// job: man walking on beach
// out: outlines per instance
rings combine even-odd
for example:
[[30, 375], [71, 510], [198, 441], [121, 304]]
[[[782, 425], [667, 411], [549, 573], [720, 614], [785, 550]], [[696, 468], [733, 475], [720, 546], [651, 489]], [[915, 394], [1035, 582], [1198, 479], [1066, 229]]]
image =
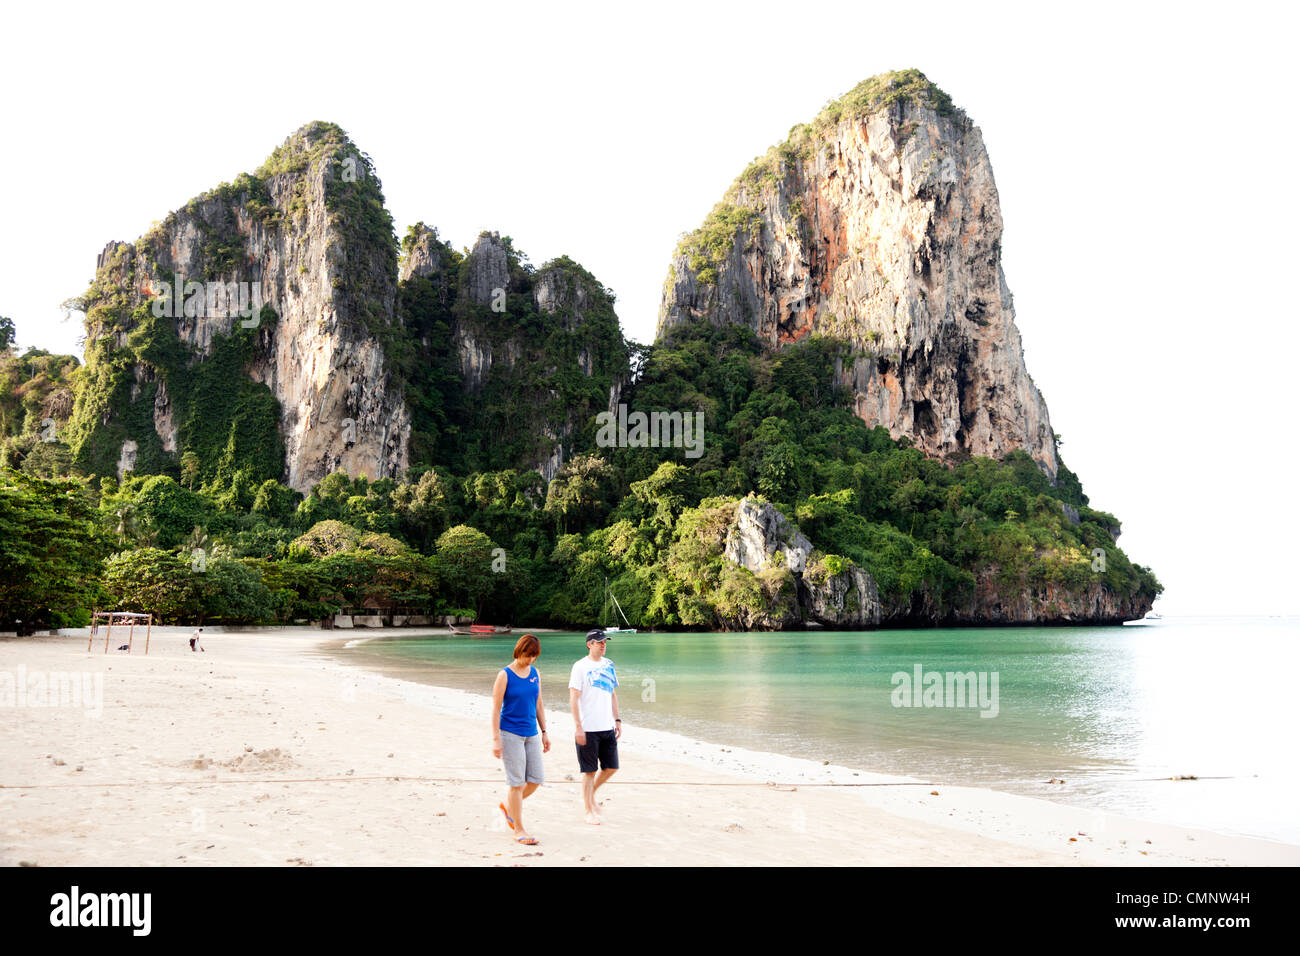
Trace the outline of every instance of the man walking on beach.
[[201, 644], [201, 636], [202, 628], [198, 627], [192, 634], [189, 640], [189, 645], [192, 652], [196, 651], [196, 644], [199, 651], [205, 651]]
[[601, 629], [595, 629], [587, 633], [588, 654], [573, 665], [569, 682], [571, 711], [575, 728], [575, 741], [580, 770], [583, 776], [583, 795], [586, 824], [599, 825], [602, 821], [595, 793], [618, 769], [617, 739], [621, 736], [621, 723], [615, 689], [618, 684], [613, 663], [604, 658], [607, 637]]

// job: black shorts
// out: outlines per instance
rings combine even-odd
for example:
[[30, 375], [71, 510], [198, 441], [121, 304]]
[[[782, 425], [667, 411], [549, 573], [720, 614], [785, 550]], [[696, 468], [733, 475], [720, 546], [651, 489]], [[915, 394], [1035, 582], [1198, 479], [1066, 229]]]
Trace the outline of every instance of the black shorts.
[[586, 745], [575, 744], [581, 773], [596, 773], [598, 761], [601, 769], [612, 770], [619, 768], [616, 735], [615, 729], [605, 731], [586, 731]]

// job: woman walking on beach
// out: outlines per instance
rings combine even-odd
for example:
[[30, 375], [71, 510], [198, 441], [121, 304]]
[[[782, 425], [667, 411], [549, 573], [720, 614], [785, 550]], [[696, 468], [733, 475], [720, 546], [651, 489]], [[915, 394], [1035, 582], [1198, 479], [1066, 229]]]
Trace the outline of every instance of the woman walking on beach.
[[533, 663], [540, 654], [540, 643], [533, 634], [524, 634], [515, 645], [513, 662], [498, 673], [494, 686], [491, 712], [493, 756], [504, 761], [509, 790], [506, 802], [499, 805], [518, 843], [533, 845], [538, 842], [524, 829], [522, 818], [522, 800], [533, 793], [544, 781], [542, 754], [551, 748], [545, 725], [546, 720], [540, 692], [540, 677]]

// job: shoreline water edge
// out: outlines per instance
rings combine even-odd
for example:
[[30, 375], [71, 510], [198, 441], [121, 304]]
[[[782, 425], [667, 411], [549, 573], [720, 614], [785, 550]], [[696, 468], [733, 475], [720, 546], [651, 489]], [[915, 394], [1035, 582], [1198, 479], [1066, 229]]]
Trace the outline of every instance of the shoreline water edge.
[[[506, 788], [500, 763], [490, 755], [487, 696], [384, 675], [338, 658], [339, 635], [312, 629], [206, 632], [204, 653], [190, 651], [187, 628], [155, 627], [150, 654], [86, 651], [86, 629], [55, 637], [0, 638], [0, 675], [23, 675], [29, 692], [21, 707], [0, 697], [13, 731], [0, 744], [0, 865], [727, 865], [1300, 865], [1300, 846], [1161, 823], [980, 788], [879, 773], [713, 743], [631, 724], [620, 743], [625, 769], [603, 790], [607, 826], [584, 826], [569, 715], [560, 709], [548, 712], [555, 748], [545, 757], [547, 782], [529, 802], [530, 831], [540, 840], [536, 848], [513, 845], [497, 806]], [[74, 703], [73, 688], [92, 690]]]

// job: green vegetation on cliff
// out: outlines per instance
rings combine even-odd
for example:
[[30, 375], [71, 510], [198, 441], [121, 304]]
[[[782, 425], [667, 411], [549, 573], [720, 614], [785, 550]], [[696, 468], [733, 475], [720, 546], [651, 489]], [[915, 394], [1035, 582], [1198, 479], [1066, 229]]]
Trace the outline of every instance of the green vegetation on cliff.
[[[209, 355], [200, 356], [178, 339], [175, 319], [156, 317], [148, 302], [128, 312], [122, 306], [93, 303], [87, 313], [104, 333], [86, 343], [87, 363], [67, 431], [75, 465], [89, 475], [115, 475], [124, 441], [136, 442], [134, 472], [179, 476], [183, 454], [196, 454], [202, 478], [243, 470], [254, 480], [279, 479], [283, 470], [283, 442], [279, 435], [279, 405], [268, 387], [247, 377], [245, 370], [258, 347], [259, 329], [246, 329], [236, 321], [229, 335], [214, 335]], [[176, 427], [176, 449], [165, 451], [157, 426], [158, 416], [164, 409]], [[274, 312], [262, 310], [267, 322], [273, 321]]]
[[65, 442], [65, 426], [72, 409], [77, 379], [82, 365], [75, 356], [53, 354], [37, 349], [29, 349], [20, 355], [8, 344], [0, 350], [0, 468], [15, 468], [32, 475], [59, 476], [67, 474], [72, 462], [71, 452]]
[[[269, 387], [248, 377], [250, 364], [267, 357], [268, 332], [279, 318], [271, 305], [263, 306], [252, 329], [237, 321], [201, 348], [188, 345], [177, 336], [177, 318], [155, 316], [153, 296], [160, 280], [170, 284], [172, 302], [163, 315], [173, 317], [186, 293], [178, 287], [180, 276], [159, 263], [170, 261], [167, 237], [187, 223], [199, 232], [199, 274], [184, 279], [234, 281], [248, 260], [247, 220], [250, 216], [273, 234], [305, 211], [311, 190], [321, 190], [333, 226], [342, 237], [348, 260], [334, 291], [341, 315], [356, 317], [354, 333], [375, 336], [395, 351], [395, 363], [417, 364], [406, 341], [384, 312], [396, 279], [397, 243], [373, 165], [336, 124], [315, 122], [291, 135], [254, 174], [244, 174], [195, 198], [156, 226], [134, 246], [118, 243], [79, 302], [87, 317], [86, 360], [66, 433], [72, 464], [89, 475], [116, 475], [125, 442], [136, 443], [131, 469], [138, 474], [180, 475], [182, 459], [192, 455], [199, 480], [244, 471], [250, 481], [281, 478], [285, 464], [279, 405]], [[161, 437], [171, 425], [175, 430], [175, 448], [165, 448]], [[272, 193], [289, 197], [286, 209], [278, 208]], [[23, 458], [13, 453], [0, 463], [19, 464]]]
[[[828, 133], [844, 121], [860, 119], [901, 104], [914, 104], [934, 111], [940, 117], [963, 122], [964, 114], [953, 104], [950, 97], [915, 68], [885, 73], [869, 78], [823, 108], [811, 123], [792, 126], [787, 139], [753, 160], [727, 190], [722, 201], [713, 208], [701, 226], [681, 239], [674, 255], [687, 257], [690, 269], [702, 285], [716, 285], [720, 267], [738, 240], [753, 238], [768, 196], [785, 180], [797, 162], [812, 158]], [[787, 211], [792, 220], [799, 220], [804, 212], [801, 204]]]
[[817, 133], [848, 118], [862, 118], [883, 109], [906, 103], [910, 103], [930, 109], [945, 118], [960, 118], [963, 114], [953, 103], [950, 96], [933, 83], [919, 70], [915, 68], [884, 73], [864, 80], [843, 96], [828, 103], [812, 122], [812, 132]]
[[719, 270], [726, 258], [731, 252], [737, 239], [751, 234], [761, 221], [760, 214], [755, 209], [724, 201], [715, 206], [699, 229], [687, 237], [678, 247], [678, 254], [686, 256], [690, 267], [699, 282], [710, 285], [716, 284]]
[[[417, 472], [436, 463], [457, 472], [537, 464], [550, 456], [558, 439], [569, 449], [594, 446], [595, 414], [607, 408], [611, 384], [627, 375], [628, 352], [614, 308], [614, 296], [591, 273], [565, 255], [534, 268], [506, 236], [508, 277], [502, 311], [474, 302], [467, 292], [470, 261], [434, 235], [440, 266], [430, 275], [408, 279], [399, 289], [399, 309], [409, 346], [396, 349], [398, 377], [404, 380], [412, 414], [411, 463]], [[471, 382], [462, 373], [463, 363], [478, 361], [485, 351], [492, 356], [490, 367], [470, 371]], [[549, 309], [538, 309], [536, 292], [544, 282], [551, 297]]]

